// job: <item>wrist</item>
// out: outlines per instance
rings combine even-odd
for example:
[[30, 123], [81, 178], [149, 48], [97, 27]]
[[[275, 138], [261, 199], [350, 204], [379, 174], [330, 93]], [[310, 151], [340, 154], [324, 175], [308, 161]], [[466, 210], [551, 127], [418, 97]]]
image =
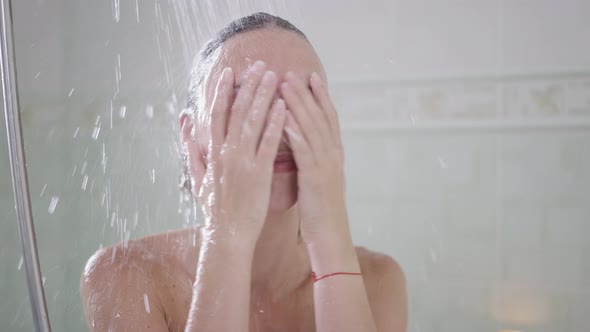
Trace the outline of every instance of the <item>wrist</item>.
[[206, 246], [210, 246], [232, 250], [247, 252], [253, 252], [257, 242], [258, 236], [252, 232], [239, 232], [234, 229], [208, 225], [201, 228], [201, 239], [202, 237], [201, 247]]
[[339, 271], [352, 272], [360, 272], [360, 267], [356, 251], [349, 234], [332, 234], [319, 239], [306, 243], [312, 269], [317, 275], [322, 275]]

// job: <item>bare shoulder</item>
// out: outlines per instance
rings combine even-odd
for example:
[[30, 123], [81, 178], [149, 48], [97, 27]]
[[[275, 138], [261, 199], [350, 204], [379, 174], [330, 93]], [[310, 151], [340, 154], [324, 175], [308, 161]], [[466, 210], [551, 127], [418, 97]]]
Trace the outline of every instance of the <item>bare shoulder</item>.
[[83, 305], [90, 330], [106, 330], [118, 327], [144, 329], [148, 327], [156, 330], [168, 331], [165, 302], [170, 296], [166, 285], [170, 275], [181, 278], [184, 283], [190, 283], [190, 275], [186, 275], [187, 268], [186, 263], [195, 252], [191, 248], [198, 247], [198, 233], [193, 229], [183, 229], [183, 230], [158, 234], [118, 244], [99, 250], [90, 257], [86, 264], [80, 280], [80, 288]]
[[407, 296], [406, 281], [404, 273], [398, 262], [392, 257], [386, 254], [373, 251], [363, 247], [356, 247], [357, 254], [363, 275], [366, 290], [370, 305], [379, 331], [407, 331]]
[[405, 277], [402, 269], [398, 262], [394, 258], [389, 255], [368, 249], [365, 247], [357, 246], [355, 247], [360, 265], [366, 280], [370, 282], [384, 277], [393, 278], [399, 281], [405, 281]]
[[192, 229], [185, 229], [152, 235], [126, 242], [121, 242], [105, 248], [100, 249], [91, 256], [87, 262], [82, 275], [81, 286], [86, 286], [95, 279], [138, 271], [147, 277], [153, 279], [157, 276], [154, 274], [161, 270], [162, 265], [181, 264], [187, 259], [191, 259], [198, 250], [200, 241], [200, 234], [197, 227]]

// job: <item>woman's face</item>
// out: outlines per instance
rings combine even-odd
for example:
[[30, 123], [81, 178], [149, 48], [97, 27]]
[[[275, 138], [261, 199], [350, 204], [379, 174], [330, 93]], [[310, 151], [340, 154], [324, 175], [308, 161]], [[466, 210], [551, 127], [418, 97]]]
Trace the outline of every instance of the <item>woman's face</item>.
[[[283, 82], [285, 74], [290, 71], [300, 76], [304, 81], [308, 81], [312, 72], [317, 72], [326, 83], [326, 76], [321, 63], [313, 48], [300, 36], [293, 32], [277, 28], [267, 28], [242, 33], [226, 41], [220, 49], [205, 83], [205, 111], [207, 116], [198, 123], [199, 139], [199, 145], [203, 154], [207, 155], [207, 148], [210, 137], [209, 118], [208, 114], [214, 96], [215, 86], [223, 69], [230, 66], [235, 74], [234, 98], [249, 67], [258, 60], [265, 61], [267, 69], [276, 73], [279, 83]], [[297, 201], [297, 170], [286, 172], [274, 172], [272, 182], [269, 212], [278, 212], [291, 208]], [[285, 154], [293, 154], [286, 140], [287, 134], [283, 131], [283, 138], [276, 153]], [[281, 97], [279, 90], [274, 99]]]

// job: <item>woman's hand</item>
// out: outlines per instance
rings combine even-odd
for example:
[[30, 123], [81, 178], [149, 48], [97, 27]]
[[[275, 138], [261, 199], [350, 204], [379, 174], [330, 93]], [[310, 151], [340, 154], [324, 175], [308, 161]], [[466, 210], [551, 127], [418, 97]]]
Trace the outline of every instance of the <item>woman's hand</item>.
[[201, 156], [201, 150], [191, 152], [197, 156], [196, 166], [195, 187], [198, 192], [197, 199], [201, 206], [205, 215], [206, 231], [245, 238], [256, 241], [262, 229], [269, 205], [274, 160], [279, 145], [286, 116], [284, 101], [279, 99], [271, 105], [277, 86], [277, 76], [273, 72], [265, 71], [265, 64], [259, 61], [252, 66], [240, 88], [234, 103], [230, 105], [234, 88], [234, 75], [230, 67], [224, 70], [217, 85], [211, 111], [211, 139], [209, 143], [207, 157]]
[[311, 91], [305, 83], [293, 73], [286, 73], [286, 82], [282, 83], [280, 89], [288, 107], [285, 129], [298, 169], [298, 200], [300, 216], [300, 229], [303, 240], [308, 244], [328, 238], [335, 239], [348, 239], [350, 235], [345, 200], [344, 157], [337, 114], [328, 94], [327, 88], [316, 73], [312, 73], [309, 83]]

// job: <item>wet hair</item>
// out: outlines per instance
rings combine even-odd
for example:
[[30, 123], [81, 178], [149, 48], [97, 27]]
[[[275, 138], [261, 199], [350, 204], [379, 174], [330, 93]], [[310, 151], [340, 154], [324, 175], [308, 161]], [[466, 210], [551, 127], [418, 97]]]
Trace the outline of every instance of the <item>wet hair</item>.
[[[258, 12], [235, 20], [216, 33], [214, 37], [206, 43], [197, 56], [189, 77], [189, 83], [187, 95], [187, 102], [185, 110], [191, 114], [194, 120], [203, 111], [204, 105], [203, 99], [204, 91], [204, 84], [207, 76], [215, 59], [214, 53], [229, 39], [245, 32], [267, 28], [277, 28], [296, 33], [309, 43], [309, 41], [304, 33], [288, 21], [280, 17], [263, 12]], [[191, 189], [190, 175], [188, 173], [187, 156], [184, 156], [184, 173], [181, 177], [180, 186], [185, 189], [190, 193]]]

